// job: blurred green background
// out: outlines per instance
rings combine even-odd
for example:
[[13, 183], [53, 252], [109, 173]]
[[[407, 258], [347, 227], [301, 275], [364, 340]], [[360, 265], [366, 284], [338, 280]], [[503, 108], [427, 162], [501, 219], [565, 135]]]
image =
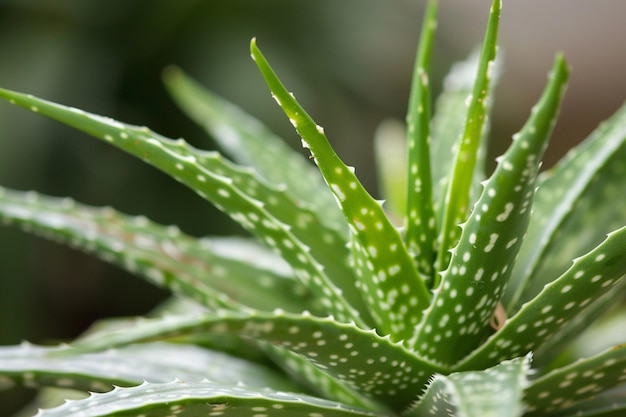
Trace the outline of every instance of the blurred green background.
[[[197, 147], [214, 148], [213, 142], [177, 110], [167, 96], [160, 79], [164, 66], [176, 64], [211, 88], [261, 119], [296, 147], [300, 142], [269, 94], [249, 55], [248, 42], [253, 35], [285, 82], [326, 131], [341, 157], [356, 168], [360, 179], [376, 193], [372, 148], [373, 132], [379, 122], [388, 117], [403, 119], [424, 1], [400, 0], [315, 0], [179, 0], [175, 1], [33, 0], [0, 0], [0, 85], [135, 124], [146, 125], [169, 137], [184, 137]], [[564, 50], [575, 70], [547, 163], [551, 164], [617, 108], [626, 95], [623, 15], [626, 5], [622, 0], [591, 2], [584, 0], [527, 0], [523, 2], [505, 2], [500, 41], [505, 54], [504, 71], [496, 98], [493, 126], [494, 154], [502, 151], [527, 116], [542, 87], [555, 51]], [[240, 229], [195, 195], [157, 171], [97, 141], [28, 112], [0, 102], [0, 185], [73, 198], [91, 205], [110, 205], [130, 214], [143, 214], [162, 223], [179, 225], [184, 231], [195, 235], [241, 233]], [[11, 226], [0, 229], [0, 344], [15, 344], [25, 339], [38, 344], [73, 338], [99, 317], [142, 314], [167, 294], [91, 257], [27, 235]], [[433, 80], [436, 87], [453, 61], [463, 59], [481, 39], [490, 0], [467, 0], [462, 2], [442, 1]], [[0, 415], [8, 415], [29, 395], [29, 391], [13, 390], [0, 393]]]

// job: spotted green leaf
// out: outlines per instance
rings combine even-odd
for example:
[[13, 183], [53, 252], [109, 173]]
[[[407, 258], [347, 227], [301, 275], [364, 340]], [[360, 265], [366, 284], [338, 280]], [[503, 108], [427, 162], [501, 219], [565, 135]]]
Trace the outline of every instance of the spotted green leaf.
[[489, 323], [506, 284], [529, 220], [536, 175], [540, 165], [540, 160], [555, 122], [569, 72], [562, 56], [557, 56], [548, 84], [532, 115], [504, 155], [498, 159], [498, 166], [489, 180], [484, 183], [484, 190], [467, 222], [462, 226], [463, 230], [459, 243], [453, 250], [449, 268], [443, 272], [441, 285], [435, 289], [433, 304], [414, 338], [412, 343], [421, 354], [436, 361], [451, 364], [459, 360], [479, 345], [489, 327]]
[[525, 403], [530, 404], [528, 416], [541, 416], [570, 407], [579, 402], [615, 387], [623, 384], [626, 379], [626, 346], [621, 345], [589, 358], [585, 358], [541, 376], [533, 381], [525, 392]]
[[111, 390], [114, 385], [131, 386], [140, 384], [144, 381], [155, 382], [168, 382], [177, 378], [189, 382], [199, 382], [207, 378], [226, 384], [236, 385], [241, 382], [261, 388], [271, 387], [277, 390], [295, 390], [297, 386], [269, 368], [219, 352], [188, 345], [155, 342], [153, 343], [125, 346], [119, 349], [110, 349], [101, 352], [79, 353], [68, 346], [52, 347], [37, 346], [25, 343], [19, 346], [0, 347], [0, 388], [6, 388], [17, 383], [32, 387], [51, 386], [81, 390], [102, 392]]
[[[584, 309], [584, 313], [578, 315], [573, 318], [562, 328], [545, 340], [540, 347], [536, 349], [533, 364], [539, 368], [550, 369], [560, 366], [564, 357], [568, 359], [588, 355], [588, 350], [582, 352], [578, 349], [581, 345], [588, 349], [592, 348], [594, 341], [600, 341], [603, 345], [607, 343], [615, 343], [613, 339], [618, 338], [618, 343], [624, 340], [621, 336], [621, 332], [616, 330], [624, 327], [618, 326], [608, 329], [598, 321], [621, 304], [626, 286], [626, 279], [621, 279], [607, 292], [593, 301]], [[605, 332], [600, 335], [594, 335], [593, 331], [599, 328], [610, 334], [609, 338]]]
[[586, 255], [574, 260], [572, 265], [563, 275], [544, 287], [543, 291], [531, 301], [525, 304], [514, 316], [507, 320], [503, 327], [488, 340], [476, 351], [456, 366], [460, 369], [473, 369], [477, 366], [483, 366], [495, 363], [505, 358], [522, 355], [536, 350], [548, 339], [552, 337], [562, 328], [577, 316], [585, 313], [587, 308], [596, 300], [620, 283], [626, 276], [626, 254], [624, 250], [626, 243], [626, 225], [608, 235], [604, 242]]
[[[175, 226], [165, 227], [154, 223], [142, 216], [133, 217], [122, 214], [111, 208], [96, 208], [80, 204], [68, 198], [56, 198], [39, 195], [33, 192], [21, 192], [0, 188], [0, 219], [6, 222], [13, 222], [32, 232], [94, 254], [131, 272], [142, 276], [153, 283], [194, 299], [208, 307], [238, 309], [249, 307], [269, 311], [279, 307], [288, 311], [299, 312], [308, 307], [313, 308], [311, 297], [307, 290], [291, 278], [290, 269], [283, 261], [264, 248], [243, 239], [196, 239], [183, 233]], [[276, 287], [283, 289], [289, 293], [276, 291]]]
[[[470, 195], [472, 184], [472, 175], [474, 171], [484, 126], [487, 118], [488, 100], [491, 81], [494, 71], [497, 47], [498, 30], [502, 5], [500, 0], [493, 0], [476, 76], [472, 94], [468, 97], [469, 104], [463, 133], [449, 181], [444, 203], [445, 207], [439, 237], [439, 249], [436, 266], [440, 272], [448, 267], [449, 251], [456, 246], [460, 231], [458, 225], [466, 221], [470, 206]], [[439, 283], [439, 276], [435, 276], [435, 288]]]
[[553, 416], [572, 417], [623, 417], [626, 413], [626, 387], [623, 385], [618, 388], [594, 396], [583, 401], [579, 402], [572, 406], [549, 415]]
[[447, 376], [435, 375], [424, 395], [413, 409], [405, 415], [411, 417], [430, 416], [483, 417], [489, 416], [498, 417], [521, 417], [524, 411], [524, 406], [522, 401], [524, 389], [528, 384], [528, 377], [530, 370], [530, 356], [503, 362], [497, 366], [480, 371], [471, 371], [454, 373]]
[[[218, 153], [197, 150], [182, 140], [172, 140], [161, 136], [143, 127], [137, 127], [26, 95], [0, 89], [0, 97], [81, 130], [116, 146], [169, 174], [195, 191], [240, 224], [286, 260], [293, 269], [293, 275], [316, 294], [326, 309], [340, 320], [362, 322], [359, 312], [350, 305], [341, 291], [329, 278], [327, 271], [335, 267], [344, 271], [348, 270], [343, 264], [330, 262], [323, 265], [314, 257], [312, 248], [297, 237], [303, 237], [320, 250], [316, 255], [326, 254], [334, 259], [342, 252], [347, 253], [344, 241], [332, 231], [323, 229], [313, 212], [304, 207], [300, 207], [281, 189], [267, 184], [249, 169], [239, 167], [227, 161]], [[349, 276], [335, 275], [338, 280], [349, 280]]]
[[422, 275], [426, 285], [431, 286], [434, 272], [433, 263], [435, 256], [436, 233], [432, 191], [430, 141], [431, 95], [429, 77], [430, 66], [436, 26], [438, 5], [436, 0], [430, 0], [426, 8], [414, 70], [407, 119], [408, 166], [407, 193], [407, 205], [405, 221], [405, 241], [408, 251], [415, 260], [418, 270]]
[[355, 407], [370, 410], [383, 410], [387, 408], [382, 404], [364, 396], [358, 391], [352, 388], [313, 363], [306, 357], [289, 350], [284, 349], [267, 343], [258, 343], [263, 350], [276, 366], [283, 370], [290, 378], [307, 388], [309, 392], [314, 393], [319, 397], [338, 402]]
[[516, 311], [522, 303], [532, 299], [544, 285], [567, 269], [572, 258], [588, 252], [603, 239], [604, 235], [626, 223], [626, 207], [621, 204], [597, 204], [598, 201], [611, 201], [615, 196], [626, 195], [626, 161], [626, 106], [623, 107], [604, 123], [584, 142], [575, 148], [551, 170], [545, 173], [540, 179], [534, 206], [534, 214], [518, 260], [505, 301], [510, 312]]
[[251, 388], [244, 385], [232, 386], [209, 381], [191, 383], [182, 381], [173, 381], [166, 383], [144, 383], [136, 387], [128, 388], [116, 387], [113, 391], [102, 394], [91, 394], [88, 398], [80, 400], [71, 400], [60, 406], [49, 410], [41, 410], [35, 417], [169, 417], [173, 415], [181, 417], [213, 416], [236, 417], [245, 417], [266, 415], [274, 417], [311, 417], [383, 416], [380, 414], [301, 394]]
[[[473, 84], [478, 68], [480, 57], [479, 50], [474, 50], [466, 60], [456, 63], [445, 78], [443, 84], [443, 90], [436, 100], [434, 116], [432, 122], [432, 132], [431, 159], [438, 162], [432, 165], [433, 197], [437, 224], [441, 225], [445, 203], [446, 192], [449, 178], [451, 174], [454, 160], [450, 155], [456, 155], [462, 138], [465, 122], [465, 114], [467, 110], [467, 99], [472, 93]], [[476, 201], [482, 189], [482, 182], [486, 179], [485, 168], [485, 162], [488, 145], [489, 124], [487, 120], [483, 127], [481, 139], [478, 146], [477, 158], [472, 177], [472, 185], [470, 195], [470, 201]], [[494, 86], [498, 77], [498, 59], [496, 59], [495, 71], [492, 75], [490, 93], [487, 106], [489, 111], [494, 93]]]
[[[397, 410], [407, 407], [415, 398], [434, 372], [442, 372], [446, 370], [421, 358], [405, 348], [401, 343], [392, 342], [389, 337], [378, 336], [374, 330], [362, 330], [352, 324], [340, 323], [331, 318], [318, 318], [308, 315], [295, 315], [282, 312], [242, 314], [223, 311], [219, 314], [209, 314], [166, 318], [157, 320], [140, 320], [134, 328], [123, 329], [76, 342], [73, 346], [82, 351], [95, 351], [112, 346], [118, 346], [144, 341], [159, 340], [182, 335], [209, 333], [233, 334], [259, 341], [264, 341], [289, 350], [301, 355], [336, 379], [365, 396], [379, 401]], [[398, 383], [390, 385], [385, 381], [392, 377]]]
[[345, 165], [331, 147], [324, 133], [323, 128], [316, 124], [279, 80], [253, 40], [251, 44], [251, 52], [274, 97], [302, 138], [303, 145], [308, 148], [343, 212], [351, 231], [353, 252], [356, 256], [354, 265], [358, 279], [356, 284], [363, 293], [364, 298], [376, 322], [376, 329], [383, 334], [391, 334], [396, 341], [410, 337], [430, 299], [428, 291], [404, 245], [402, 238], [382, 209], [382, 202], [374, 200], [360, 183], [354, 173], [354, 169]]
[[192, 119], [207, 131], [234, 160], [244, 165], [254, 167], [265, 178], [272, 183], [284, 184], [292, 195], [311, 206], [319, 216], [319, 221], [331, 228], [347, 233], [345, 221], [320, 175], [303, 156], [293, 150], [280, 138], [275, 135], [259, 121], [246, 113], [239, 107], [208, 90], [175, 67], [169, 67], [164, 74], [165, 83], [172, 97], [183, 111]]

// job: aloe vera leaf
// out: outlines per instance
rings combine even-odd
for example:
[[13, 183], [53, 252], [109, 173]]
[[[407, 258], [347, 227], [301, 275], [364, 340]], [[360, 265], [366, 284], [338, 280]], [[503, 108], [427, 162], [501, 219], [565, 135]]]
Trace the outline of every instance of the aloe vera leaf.
[[[550, 369], [563, 363], [560, 362], [561, 357], [567, 358], [584, 356], [577, 352], [577, 346], [580, 345], [587, 347], [590, 345], [586, 330], [593, 331], [598, 329], [597, 322], [613, 308], [620, 305], [626, 286], [626, 280], [622, 279], [609, 291], [589, 304], [583, 314], [579, 314], [571, 320], [561, 329], [556, 333], [552, 334], [534, 353], [534, 365], [539, 368], [546, 368]], [[609, 333], [614, 337], [617, 333], [621, 339], [621, 333], [615, 332], [613, 327]], [[600, 336], [603, 343], [607, 343], [612, 339]]]
[[[268, 363], [267, 355], [258, 344], [250, 340], [245, 340], [235, 335], [215, 334], [205, 334], [197, 334], [183, 335], [169, 339], [168, 342], [184, 345], [194, 345], [208, 350], [221, 352], [253, 363], [266, 364]], [[84, 332], [75, 340], [100, 338], [113, 331], [122, 331], [125, 329], [131, 329], [137, 326], [137, 317], [117, 317], [97, 320]], [[166, 315], [172, 315], [176, 313], [165, 313], [160, 308], [156, 308], [148, 317], [154, 318]], [[200, 308], [194, 308], [194, 309], [178, 315], [186, 314], [190, 315], [195, 314], [204, 314], [209, 310]], [[102, 351], [108, 348], [102, 347]]]
[[447, 376], [436, 375], [429, 384], [428, 388], [415, 407], [404, 415], [411, 417], [415, 417], [431, 415], [446, 415], [458, 417], [482, 417], [486, 416], [509, 417], [521, 417], [524, 411], [524, 407], [522, 401], [524, 389], [528, 384], [528, 377], [530, 369], [530, 356], [504, 362], [494, 367], [485, 370], [454, 373]]
[[[154, 223], [142, 216], [133, 217], [122, 214], [111, 208], [96, 208], [80, 204], [68, 198], [56, 198], [43, 196], [33, 192], [21, 192], [0, 188], [0, 217], [1, 221], [17, 223], [28, 231], [94, 254], [107, 261], [139, 275], [157, 285], [192, 298], [209, 307], [234, 309], [247, 307], [269, 311], [279, 307], [288, 311], [299, 312], [313, 306], [309, 292], [297, 281], [290, 278], [290, 269], [270, 252], [259, 246], [239, 239], [235, 242], [222, 239], [194, 239], [173, 226], [167, 227]], [[275, 262], [262, 264], [254, 260], [260, 258]]]
[[281, 348], [265, 343], [260, 343], [266, 354], [273, 360], [274, 364], [285, 372], [292, 379], [299, 383], [317, 396], [341, 403], [347, 405], [368, 410], [384, 410], [381, 404], [364, 397], [360, 393], [349, 387], [344, 383], [315, 365], [307, 358], [292, 351]]
[[525, 402], [530, 405], [529, 416], [545, 415], [571, 406], [578, 402], [597, 395], [614, 387], [621, 385], [626, 377], [626, 346], [621, 345], [589, 358], [582, 359], [572, 364], [547, 373], [532, 381], [525, 393]]
[[374, 134], [375, 160], [378, 172], [378, 186], [385, 203], [385, 208], [390, 218], [398, 226], [402, 226], [402, 220], [405, 216], [407, 196], [407, 170], [405, 165], [397, 162], [407, 159], [406, 138], [406, 131], [404, 123], [394, 119], [384, 120], [378, 125]]
[[40, 410], [36, 417], [128, 417], [135, 416], [158, 417], [168, 417], [174, 415], [182, 417], [193, 417], [203, 415], [210, 416], [239, 417], [261, 415], [276, 417], [309, 417], [317, 415], [332, 417], [363, 416], [383, 416], [380, 414], [301, 394], [255, 389], [243, 385], [233, 386], [208, 381], [192, 383], [173, 381], [168, 383], [144, 383], [136, 387], [128, 388], [115, 388], [112, 392], [101, 394], [92, 394], [86, 399], [69, 401], [58, 407], [46, 410]]
[[331, 189], [349, 225], [353, 246], [360, 256], [355, 261], [359, 287], [377, 324], [377, 329], [383, 334], [392, 334], [396, 340], [406, 339], [411, 335], [430, 299], [428, 291], [404, 245], [402, 238], [383, 210], [382, 203], [373, 199], [358, 180], [354, 173], [354, 169], [345, 165], [331, 147], [321, 127], [317, 125], [282, 84], [256, 45], [254, 38], [251, 43], [251, 53], [273, 95], [302, 138], [303, 145], [309, 149], [325, 180]]
[[[626, 195], [626, 183], [623, 179], [626, 171], [626, 110], [626, 104], [608, 120], [601, 124], [587, 140], [572, 150], [554, 168], [540, 176], [530, 225], [511, 279], [510, 289], [504, 299], [510, 313], [517, 310], [522, 303], [531, 299], [554, 277], [559, 275], [567, 268], [572, 257], [583, 254], [592, 249], [606, 233], [626, 224], [626, 205], [609, 203], [617, 196]], [[608, 204], [596, 204], [599, 200]]]
[[[0, 89], [0, 96], [13, 103], [54, 119], [99, 138], [137, 157], [167, 173], [193, 190], [228, 215], [287, 261], [293, 269], [293, 274], [320, 299], [327, 311], [343, 321], [354, 321], [366, 327], [358, 312], [346, 300], [341, 291], [328, 277], [325, 270], [329, 265], [322, 266], [311, 254], [311, 249], [294, 234], [296, 230], [305, 228], [296, 222], [289, 224], [288, 220], [293, 218], [288, 212], [297, 217], [303, 215], [315, 216], [313, 212], [295, 206], [295, 202], [288, 206], [278, 205], [278, 195], [284, 191], [269, 186], [249, 169], [238, 168], [225, 160], [216, 152], [203, 152], [192, 147], [182, 140], [173, 140], [160, 136], [147, 128], [129, 125], [103, 117], [36, 98], [32, 96]], [[326, 237], [328, 231], [321, 228], [320, 223], [313, 234], [306, 235], [311, 239], [315, 240]], [[338, 241], [329, 241], [329, 248], [333, 242], [337, 247], [341, 246]], [[245, 188], [237, 187], [240, 180]]]
[[125, 346], [119, 349], [110, 349], [100, 352], [79, 353], [67, 346], [51, 347], [37, 346], [25, 343], [18, 346], [0, 347], [0, 378], [3, 382], [0, 386], [6, 388], [9, 382], [17, 383], [28, 386], [53, 386], [88, 391], [102, 392], [111, 390], [114, 385], [133, 386], [145, 381], [156, 382], [168, 382], [176, 378], [189, 382], [198, 382], [208, 378], [222, 383], [235, 385], [240, 382], [261, 388], [270, 387], [279, 390], [295, 390], [299, 387], [269, 368], [219, 352], [188, 345], [154, 342], [145, 344]]
[[[433, 373], [447, 371], [423, 359], [408, 350], [400, 343], [392, 342], [389, 337], [378, 336], [374, 330], [361, 330], [353, 324], [340, 323], [331, 318], [319, 318], [308, 315], [295, 315], [282, 312], [244, 314], [225, 311], [218, 314], [210, 314], [138, 321], [136, 327], [78, 341], [73, 346], [80, 351], [91, 351], [138, 342], [164, 339], [186, 335], [209, 333], [236, 335], [246, 338], [266, 342], [295, 352], [301, 355], [326, 372], [367, 397], [401, 410], [412, 402]], [[388, 385], [389, 377], [397, 380], [398, 384]]]
[[[445, 204], [445, 198], [454, 159], [449, 156], [457, 155], [465, 124], [465, 114], [467, 110], [467, 98], [472, 92], [473, 83], [478, 69], [480, 54], [480, 50], [475, 50], [463, 61], [454, 64], [443, 83], [443, 90], [436, 100], [431, 133], [432, 138], [431, 149], [431, 160], [438, 162], [432, 165], [432, 173], [434, 209], [438, 225], [441, 225]], [[487, 137], [489, 132], [488, 119], [482, 130], [481, 138], [478, 145], [477, 158], [472, 177], [472, 184], [470, 194], [470, 201], [476, 201], [482, 190], [482, 182], [486, 179], [485, 168], [485, 163], [488, 147]], [[491, 106], [494, 87], [499, 74], [498, 67], [498, 59], [496, 59], [495, 68], [492, 75], [487, 107], [488, 111]]]
[[437, 21], [437, 1], [429, 0], [426, 9], [414, 69], [407, 118], [408, 169], [407, 190], [407, 205], [405, 221], [405, 243], [409, 252], [414, 259], [418, 269], [428, 287], [432, 283], [434, 271], [433, 266], [435, 255], [436, 231], [433, 204], [430, 153], [430, 139], [431, 95], [429, 77], [431, 58]]
[[280, 138], [275, 135], [258, 120], [245, 112], [239, 107], [210, 91], [175, 67], [168, 67], [164, 73], [165, 84], [171, 96], [185, 113], [212, 136], [224, 151], [240, 164], [253, 167], [271, 183], [284, 184], [291, 195], [311, 206], [318, 215], [319, 220], [327, 227], [338, 230], [343, 234], [347, 234], [346, 224], [341, 213], [317, 170], [313, 168], [303, 156], [293, 150]]
[[[473, 350], [485, 337], [484, 333], [491, 330], [488, 323], [507, 283], [518, 250], [528, 224], [536, 176], [540, 165], [540, 160], [555, 122], [569, 73], [564, 58], [559, 55], [555, 60], [548, 84], [529, 119], [504, 155], [498, 158], [498, 165], [494, 173], [484, 184], [484, 190], [467, 222], [462, 225], [463, 231], [457, 247], [453, 250], [448, 270], [443, 272], [441, 285], [434, 290], [433, 304], [411, 343], [424, 356], [445, 364], [454, 363]], [[503, 359], [525, 355], [525, 351], [519, 355], [509, 356]]]
[[473, 369], [478, 366], [487, 366], [507, 358], [519, 356], [538, 349], [561, 329], [578, 316], [586, 313], [586, 309], [595, 301], [618, 285], [626, 275], [626, 254], [623, 249], [626, 245], [626, 225], [616, 231], [610, 233], [602, 243], [589, 253], [574, 260], [572, 265], [563, 275], [544, 287], [543, 291], [532, 300], [523, 305], [519, 311], [505, 322], [504, 326], [478, 349], [457, 365], [460, 369]]
[[558, 413], [552, 414], [564, 417], [623, 417], [626, 413], [626, 386], [623, 385], [606, 393], [601, 393], [578, 403], [570, 407], [558, 411]]
[[[501, 8], [501, 0], [493, 0], [480, 57], [477, 75], [475, 81], [472, 94], [468, 97], [469, 105], [463, 133], [450, 178], [444, 202], [445, 207], [439, 237], [439, 248], [436, 266], [440, 272], [446, 270], [450, 256], [449, 251], [456, 246], [461, 230], [458, 226], [466, 221], [470, 203], [470, 192], [472, 185], [472, 174], [474, 170], [484, 125], [486, 123], [490, 82], [494, 71], [497, 48], [497, 40]], [[440, 279], [439, 275], [435, 275], [434, 288], [439, 285]]]

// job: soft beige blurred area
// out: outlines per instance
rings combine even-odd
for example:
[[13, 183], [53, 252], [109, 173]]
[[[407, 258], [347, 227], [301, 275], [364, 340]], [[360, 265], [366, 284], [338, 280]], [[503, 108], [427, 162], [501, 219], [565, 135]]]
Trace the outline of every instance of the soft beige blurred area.
[[[530, 105], [536, 100], [556, 51], [562, 51], [573, 69], [568, 90], [551, 149], [546, 162], [550, 164], [567, 149], [584, 138], [599, 122], [612, 114], [626, 99], [626, 3], [622, 0], [601, 0], [597, 1], [579, 0], [525, 0], [521, 1], [504, 1], [500, 37], [505, 59], [504, 71], [497, 95], [496, 111], [494, 115], [496, 128], [505, 132], [520, 125], [527, 115]], [[473, 39], [480, 35], [486, 0], [442, 1], [442, 32], [449, 43], [454, 43], [461, 47], [469, 47]]]

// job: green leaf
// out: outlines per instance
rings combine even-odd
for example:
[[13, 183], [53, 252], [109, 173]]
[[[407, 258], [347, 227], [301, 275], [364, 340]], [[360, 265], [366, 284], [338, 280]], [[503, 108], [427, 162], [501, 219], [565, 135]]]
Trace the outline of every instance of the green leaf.
[[120, 349], [108, 349], [102, 352], [80, 353], [68, 346], [52, 347], [44, 347], [25, 344], [18, 346], [0, 347], [0, 378], [3, 382], [0, 387], [6, 387], [9, 381], [32, 387], [51, 386], [101, 392], [112, 390], [113, 385], [133, 386], [145, 381], [154, 382], [168, 382], [176, 378], [189, 382], [199, 382], [207, 378], [233, 385], [240, 383], [261, 388], [271, 387], [278, 390], [295, 390], [297, 386], [272, 370], [257, 364], [227, 355], [221, 352], [212, 351], [193, 346], [156, 342], [146, 344], [126, 346]]
[[582, 359], [572, 364], [553, 371], [538, 378], [531, 383], [525, 394], [525, 401], [528, 405], [529, 416], [539, 416], [573, 406], [577, 403], [622, 384], [626, 378], [626, 345], [617, 346], [591, 358]]
[[356, 284], [363, 293], [364, 298], [377, 324], [377, 329], [383, 334], [391, 334], [396, 341], [409, 338], [421, 317], [423, 311], [429, 304], [430, 296], [424, 282], [419, 276], [412, 259], [406, 250], [401, 236], [383, 211], [381, 202], [374, 200], [360, 183], [354, 173], [354, 169], [345, 165], [331, 147], [321, 127], [316, 124], [281, 83], [256, 45], [254, 38], [251, 44], [251, 53], [275, 98], [302, 138], [303, 145], [309, 149], [325, 180], [331, 189], [348, 222], [351, 233], [353, 253], [358, 255], [354, 263], [358, 278]]
[[430, 154], [430, 139], [431, 97], [429, 75], [435, 30], [437, 25], [437, 13], [438, 5], [436, 0], [429, 0], [426, 7], [414, 70], [407, 119], [408, 168], [405, 242], [409, 252], [415, 260], [418, 269], [428, 286], [432, 283], [434, 271], [433, 266], [436, 239], [435, 218], [433, 206]]
[[383, 405], [365, 397], [360, 393], [326, 372], [321, 368], [312, 363], [309, 359], [294, 352], [265, 343], [259, 343], [266, 353], [272, 360], [276, 366], [283, 370], [291, 378], [299, 383], [320, 397], [355, 407], [368, 410], [383, 410], [388, 411]]
[[[505, 154], [498, 159], [498, 165], [494, 173], [484, 185], [484, 190], [467, 222], [462, 227], [463, 231], [457, 247], [453, 249], [449, 267], [442, 275], [441, 285], [436, 289], [433, 304], [411, 343], [421, 355], [446, 364], [452, 364], [473, 350], [492, 330], [488, 324], [510, 276], [513, 264], [528, 224], [536, 177], [540, 164], [540, 160], [555, 122], [561, 100], [568, 77], [568, 69], [562, 56], [557, 56], [548, 84], [533, 113]], [[500, 359], [524, 356], [525, 352]]]
[[626, 275], [626, 254], [623, 249], [626, 245], [626, 225], [620, 229], [609, 234], [603, 243], [584, 256], [574, 260], [572, 265], [563, 275], [544, 287], [543, 291], [531, 301], [525, 304], [514, 316], [507, 320], [503, 327], [479, 348], [457, 366], [458, 369], [473, 369], [495, 363], [508, 358], [522, 355], [535, 350], [551, 338], [562, 328], [579, 315], [584, 315], [591, 304], [618, 284]]
[[288, 311], [299, 312], [313, 307], [308, 291], [298, 282], [290, 277], [291, 270], [282, 260], [257, 244], [243, 239], [196, 239], [184, 234], [174, 226], [167, 227], [154, 223], [142, 216], [133, 217], [122, 214], [109, 207], [97, 208], [80, 204], [68, 198], [56, 198], [43, 196], [33, 192], [21, 192], [0, 188], [0, 220], [17, 223], [26, 230], [52, 240], [62, 242], [96, 255], [102, 259], [142, 276], [152, 283], [195, 299], [207, 307], [237, 309], [248, 307], [269, 311], [279, 307]]
[[[608, 292], [589, 303], [583, 314], [579, 314], [572, 319], [561, 329], [549, 337], [534, 353], [534, 365], [539, 368], [545, 368], [552, 369], [563, 364], [561, 361], [563, 356], [567, 359], [573, 357], [588, 356], [595, 353], [601, 349], [589, 352], [593, 347], [602, 344], [602, 350], [611, 345], [621, 342], [626, 339], [622, 337], [621, 330], [626, 324], [626, 319], [614, 327], [605, 328], [604, 324], [597, 321], [608, 313], [611, 318], [616, 318], [614, 312], [610, 311], [621, 304], [626, 286], [626, 280], [622, 279], [613, 286]], [[584, 354], [580, 354], [579, 347], [584, 347]], [[620, 340], [616, 341], [616, 335]]]
[[[95, 136], [137, 157], [167, 173], [208, 200], [286, 260], [293, 269], [293, 274], [320, 299], [326, 310], [342, 321], [355, 321], [366, 327], [358, 312], [346, 300], [341, 290], [330, 279], [326, 271], [336, 266], [345, 272], [348, 268], [339, 263], [322, 264], [313, 256], [311, 247], [298, 238], [305, 237], [310, 244], [315, 243], [322, 253], [335, 257], [342, 252], [347, 253], [344, 239], [337, 236], [335, 231], [324, 230], [310, 209], [300, 206], [281, 189], [268, 185], [250, 169], [238, 167], [222, 158], [219, 153], [196, 150], [181, 139], [176, 141], [160, 136], [147, 128], [128, 125], [103, 117], [35, 98], [31, 96], [0, 89], [0, 97]], [[352, 287], [350, 276], [336, 275], [337, 279], [350, 281], [345, 292], [349, 294]]]
[[606, 233], [626, 224], [626, 209], [624, 205], [609, 203], [615, 196], [626, 195], [626, 162], [626, 104], [603, 124], [584, 142], [572, 150], [552, 169], [541, 176], [533, 208], [534, 212], [529, 229], [520, 253], [505, 300], [509, 312], [515, 312], [522, 303], [531, 299], [553, 278], [566, 270], [572, 257], [586, 253], [601, 241]]
[[[432, 165], [433, 197], [437, 224], [441, 225], [444, 210], [446, 205], [445, 200], [449, 177], [451, 176], [454, 159], [449, 156], [457, 155], [465, 125], [465, 114], [467, 110], [467, 98], [471, 95], [475, 76], [478, 70], [480, 56], [479, 51], [475, 49], [466, 60], [456, 63], [445, 78], [442, 91], [435, 104], [435, 111], [432, 123], [432, 129], [431, 160], [438, 162]], [[489, 132], [488, 120], [484, 125], [478, 147], [477, 158], [472, 177], [472, 183], [470, 195], [470, 201], [476, 201], [482, 190], [482, 182], [486, 179], [485, 168], [485, 160], [488, 148], [487, 136]], [[491, 85], [487, 108], [491, 107], [494, 86], [498, 77], [498, 59], [496, 59], [495, 69], [491, 79]]]
[[374, 134], [375, 160], [378, 173], [378, 185], [382, 196], [385, 202], [385, 209], [395, 225], [401, 226], [406, 213], [407, 189], [407, 172], [406, 165], [397, 162], [407, 159], [406, 130], [403, 122], [393, 119], [388, 119], [382, 121], [377, 127]]
[[559, 411], [557, 416], [568, 417], [623, 417], [626, 413], [626, 386], [622, 386], [606, 393], [602, 393], [598, 395], [580, 402], [568, 408]]
[[410, 417], [429, 416], [427, 415], [465, 417], [519, 417], [523, 414], [524, 408], [522, 403], [523, 391], [528, 384], [527, 378], [530, 370], [530, 355], [523, 359], [519, 358], [511, 361], [507, 361], [487, 370], [455, 373], [448, 376], [436, 375], [429, 385], [424, 395], [413, 409], [409, 411], [406, 415]]
[[[417, 356], [399, 343], [394, 343], [387, 337], [378, 336], [375, 331], [362, 330], [352, 324], [340, 323], [331, 318], [318, 318], [307, 315], [294, 315], [281, 312], [240, 314], [229, 312], [217, 314], [196, 315], [189, 317], [170, 317], [159, 320], [146, 320], [138, 322], [135, 328], [116, 331], [99, 337], [83, 339], [73, 345], [79, 350], [91, 351], [143, 341], [157, 340], [185, 335], [209, 333], [234, 334], [254, 340], [266, 342], [298, 353], [323, 370], [365, 396], [389, 405], [399, 411], [413, 402], [432, 374], [446, 370]], [[390, 378], [398, 382], [389, 385]]]
[[93, 394], [87, 399], [69, 401], [57, 408], [39, 411], [37, 417], [133, 417], [139, 416], [152, 417], [168, 417], [173, 415], [183, 417], [212, 416], [237, 417], [263, 416], [282, 417], [311, 417], [316, 415], [329, 417], [372, 416], [382, 415], [305, 395], [276, 391], [266, 391], [242, 386], [231, 386], [207, 381], [195, 383], [174, 381], [163, 384], [144, 383], [140, 386], [129, 388], [116, 388], [111, 392], [103, 394]]
[[170, 94], [184, 112], [207, 131], [230, 156], [243, 165], [256, 168], [261, 175], [271, 183], [284, 184], [290, 194], [312, 207], [319, 216], [319, 221], [327, 227], [347, 234], [346, 224], [328, 189], [324, 183], [318, 171], [302, 156], [289, 147], [283, 140], [272, 133], [260, 122], [235, 105], [213, 93], [189, 77], [181, 70], [175, 67], [168, 67], [164, 74], [164, 80]]
[[[456, 246], [460, 231], [459, 225], [466, 221], [470, 203], [470, 192], [472, 185], [472, 174], [474, 170], [483, 130], [487, 117], [489, 91], [496, 58], [498, 29], [502, 4], [500, 0], [493, 0], [472, 95], [469, 98], [469, 106], [464, 131], [456, 158], [445, 198], [445, 208], [439, 238], [439, 249], [436, 267], [442, 272], [448, 267], [449, 251]], [[434, 288], [438, 286], [440, 277], [436, 275]]]

